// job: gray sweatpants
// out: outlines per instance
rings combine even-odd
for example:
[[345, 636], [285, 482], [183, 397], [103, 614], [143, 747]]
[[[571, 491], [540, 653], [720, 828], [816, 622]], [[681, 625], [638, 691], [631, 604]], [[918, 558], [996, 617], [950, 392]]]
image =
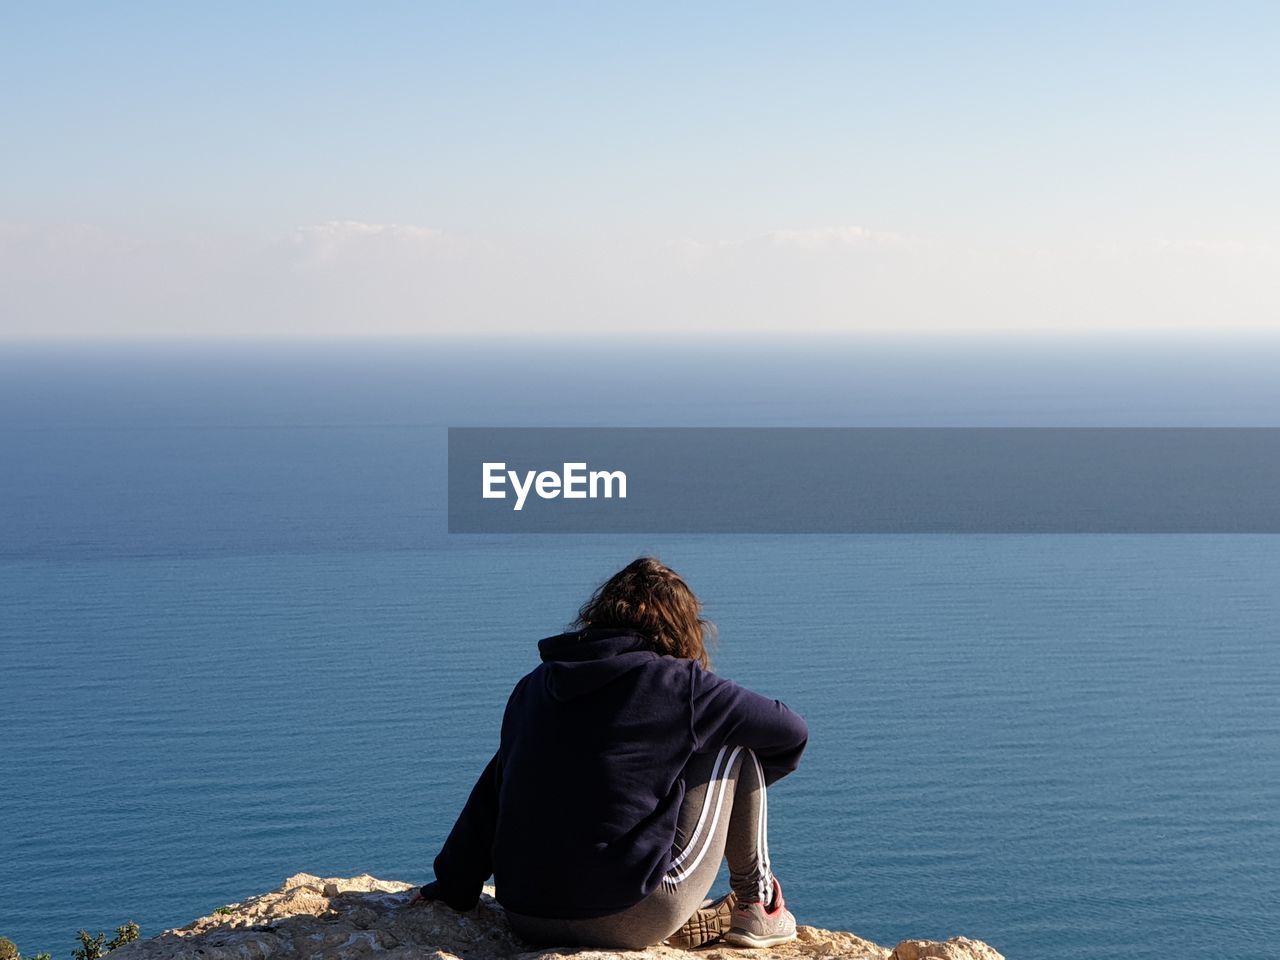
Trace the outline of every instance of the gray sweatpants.
[[605, 948], [636, 949], [659, 943], [675, 932], [702, 904], [719, 871], [722, 859], [728, 859], [731, 886], [740, 902], [769, 902], [773, 883], [767, 847], [767, 795], [760, 763], [750, 749], [724, 747], [715, 754], [695, 755], [684, 771], [686, 787], [673, 848], [673, 865], [658, 888], [645, 899], [623, 911], [594, 919], [547, 919], [507, 913], [513, 931], [527, 943], [544, 946], [593, 946]]

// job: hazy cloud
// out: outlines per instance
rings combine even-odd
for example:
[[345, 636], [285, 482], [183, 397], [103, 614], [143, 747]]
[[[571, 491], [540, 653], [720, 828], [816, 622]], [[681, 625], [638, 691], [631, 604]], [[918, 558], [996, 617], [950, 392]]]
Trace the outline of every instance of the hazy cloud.
[[904, 246], [907, 240], [900, 234], [869, 229], [861, 226], [848, 225], [803, 229], [785, 229], [770, 231], [763, 239], [777, 246], [799, 247], [803, 249], [860, 248], [871, 246]]
[[669, 243], [623, 233], [552, 238], [536, 232], [490, 237], [460, 235], [429, 225], [333, 219], [273, 233], [168, 227], [129, 231], [86, 223], [47, 225], [0, 223], [0, 337], [327, 336], [662, 330], [695, 332], [1010, 329], [1265, 328], [1280, 314], [1280, 247], [1256, 240], [1192, 237], [1103, 243], [1043, 235], [1015, 243], [983, 242], [972, 236], [906, 235], [857, 225], [777, 229], [730, 239], [684, 239]]
[[711, 241], [683, 238], [669, 242], [667, 246], [690, 260], [702, 259], [717, 253], [766, 247], [818, 252], [822, 251], [866, 249], [876, 247], [899, 247], [907, 245], [908, 239], [901, 234], [854, 225], [836, 225], [811, 228], [784, 228], [740, 238]]
[[1206, 240], [1202, 239], [1176, 239], [1162, 238], [1154, 242], [1154, 248], [1158, 251], [1164, 253], [1189, 254], [1221, 259], [1243, 261], [1262, 261], [1273, 262], [1280, 261], [1280, 244], [1249, 242], [1227, 239]]

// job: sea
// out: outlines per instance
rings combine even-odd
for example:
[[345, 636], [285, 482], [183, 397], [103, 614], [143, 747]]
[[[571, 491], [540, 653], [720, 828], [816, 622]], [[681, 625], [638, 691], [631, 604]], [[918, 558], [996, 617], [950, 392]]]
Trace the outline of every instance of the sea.
[[14, 343], [0, 345], [0, 932], [24, 952], [69, 960], [77, 929], [108, 930], [133, 919], [147, 936], [278, 885], [292, 873], [429, 881], [432, 860], [495, 742], [509, 688], [537, 663], [535, 641], [564, 628], [592, 587], [635, 556], [656, 555], [685, 575], [718, 628], [715, 670], [789, 704], [808, 719], [812, 738], [801, 768], [770, 791], [771, 860], [799, 922], [852, 931], [880, 943], [964, 935], [987, 941], [1012, 960], [1280, 957], [1280, 540], [1266, 535], [449, 535], [445, 499], [446, 429], [451, 426], [1280, 426], [1280, 338], [995, 336], [966, 337], [495, 339], [386, 342]]

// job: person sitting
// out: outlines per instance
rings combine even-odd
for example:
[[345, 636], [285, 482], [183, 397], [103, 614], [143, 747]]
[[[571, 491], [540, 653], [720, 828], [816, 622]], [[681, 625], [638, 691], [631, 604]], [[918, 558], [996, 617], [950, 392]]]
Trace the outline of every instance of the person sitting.
[[[809, 735], [803, 718], [785, 706], [711, 672], [707, 644], [713, 626], [701, 616], [702, 604], [679, 575], [653, 558], [639, 558], [604, 582], [583, 605], [570, 631], [539, 641], [541, 664], [517, 683], [505, 708], [497, 751], [487, 763], [434, 863], [435, 880], [415, 894], [414, 903], [439, 900], [458, 910], [473, 909], [490, 874], [513, 931], [529, 944], [634, 949], [665, 942], [690, 948], [718, 937], [737, 947], [769, 947], [795, 938], [796, 925], [771, 866], [768, 843], [767, 787], [797, 768]], [[731, 892], [714, 901], [704, 901], [724, 859], [728, 860]]]

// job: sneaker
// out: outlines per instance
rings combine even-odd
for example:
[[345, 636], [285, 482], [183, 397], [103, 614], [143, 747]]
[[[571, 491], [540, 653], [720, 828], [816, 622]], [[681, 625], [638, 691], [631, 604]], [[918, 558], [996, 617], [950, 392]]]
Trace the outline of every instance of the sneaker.
[[725, 942], [734, 946], [755, 948], [770, 947], [796, 939], [796, 920], [786, 907], [779, 884], [775, 877], [774, 882], [772, 908], [767, 908], [759, 902], [739, 904], [733, 911], [730, 929], [724, 936]]
[[706, 901], [680, 928], [665, 941], [667, 945], [683, 949], [692, 949], [713, 941], [719, 938], [730, 928], [737, 900], [735, 895], [732, 891], [718, 899]]

